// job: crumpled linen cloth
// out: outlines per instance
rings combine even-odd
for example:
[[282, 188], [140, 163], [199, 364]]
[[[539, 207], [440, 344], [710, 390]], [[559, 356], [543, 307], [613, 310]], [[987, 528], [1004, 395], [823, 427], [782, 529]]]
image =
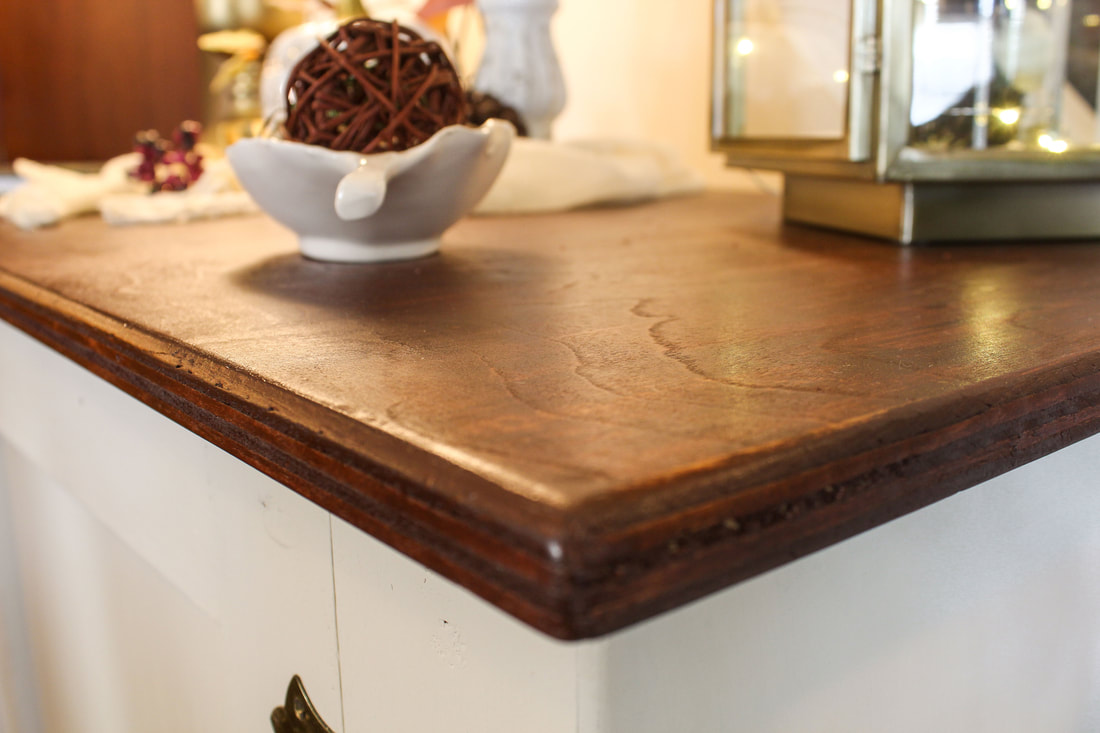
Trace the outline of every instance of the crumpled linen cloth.
[[661, 197], [699, 192], [704, 186], [703, 176], [682, 164], [675, 152], [659, 144], [609, 139], [562, 142], [517, 138], [496, 182], [475, 209], [475, 214], [515, 214], [556, 212], [584, 206], [635, 203]]
[[[472, 213], [483, 215], [546, 213], [593, 205], [628, 204], [666, 196], [697, 192], [703, 188], [702, 176], [682, 164], [674, 152], [658, 144], [607, 139], [563, 142], [516, 138], [498, 179]], [[149, 194], [146, 185], [127, 177], [139, 161], [139, 155], [134, 152], [111, 159], [96, 173], [80, 173], [19, 158], [12, 167], [25, 183], [0, 198], [0, 215], [24, 230], [51, 225], [71, 216], [98, 211], [108, 223], [116, 225], [184, 222], [196, 219], [256, 212], [260, 209], [238, 185], [226, 158], [207, 159], [202, 177], [186, 191]]]
[[101, 199], [110, 193], [134, 189], [138, 184], [128, 177], [128, 171], [136, 166], [139, 158], [138, 154], [129, 154], [111, 159], [96, 173], [81, 173], [20, 158], [13, 162], [13, 171], [25, 182], [0, 198], [0, 215], [22, 229], [32, 229], [53, 224], [65, 218], [96, 210]]
[[25, 182], [0, 198], [0, 216], [22, 229], [34, 229], [55, 224], [66, 218], [99, 211], [108, 223], [119, 225], [126, 224], [183, 222], [195, 219], [258, 211], [256, 204], [238, 186], [227, 161], [221, 158], [206, 160], [204, 173], [196, 183], [185, 191], [148, 194], [148, 185], [131, 179], [128, 174], [141, 161], [137, 152], [111, 158], [96, 173], [82, 173], [25, 159], [14, 160], [13, 171]]

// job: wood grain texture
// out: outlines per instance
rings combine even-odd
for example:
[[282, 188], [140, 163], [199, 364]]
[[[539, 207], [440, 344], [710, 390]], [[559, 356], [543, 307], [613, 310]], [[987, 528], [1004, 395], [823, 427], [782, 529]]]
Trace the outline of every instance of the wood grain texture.
[[38, 160], [63, 161], [103, 160], [130, 151], [135, 132], [156, 127], [166, 135], [184, 119], [199, 119], [202, 112], [199, 52], [195, 43], [198, 33], [194, 3], [180, 0], [8, 0], [0, 4], [0, 161], [22, 156]]
[[448, 233], [441, 254], [421, 261], [381, 265], [332, 265], [303, 260], [289, 234], [262, 216], [169, 227], [109, 228], [90, 218], [33, 234], [0, 227], [0, 315], [176, 420], [379, 538], [549, 634], [568, 639], [602, 634], [672, 608], [928, 504], [1100, 430], [1100, 248], [1087, 244], [982, 245], [911, 249], [779, 224], [775, 200], [752, 195], [710, 194], [625, 209], [588, 210], [564, 215], [466, 220]]

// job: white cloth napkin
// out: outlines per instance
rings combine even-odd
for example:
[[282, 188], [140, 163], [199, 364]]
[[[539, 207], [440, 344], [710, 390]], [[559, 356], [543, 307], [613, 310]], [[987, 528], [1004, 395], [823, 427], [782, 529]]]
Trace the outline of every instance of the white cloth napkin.
[[192, 186], [181, 192], [161, 192], [156, 194], [125, 192], [112, 193], [103, 197], [98, 204], [98, 208], [105, 221], [114, 225], [170, 223], [181, 223], [193, 220], [259, 212], [259, 208], [248, 194], [241, 189], [227, 160], [223, 158], [204, 160], [204, 173]]
[[128, 171], [137, 165], [139, 158], [138, 154], [128, 154], [108, 160], [97, 173], [81, 173], [20, 158], [13, 162], [13, 171], [25, 182], [0, 198], [0, 215], [22, 229], [32, 229], [57, 223], [62, 219], [96, 210], [100, 200], [109, 193], [131, 190], [141, 186], [128, 177]]
[[0, 215], [22, 229], [33, 229], [54, 224], [68, 217], [99, 211], [110, 224], [124, 224], [181, 222], [201, 218], [255, 212], [258, 208], [248, 195], [240, 191], [227, 161], [220, 159], [206, 160], [203, 176], [186, 191], [148, 194], [148, 184], [132, 180], [128, 174], [140, 161], [139, 154], [131, 153], [108, 160], [96, 173], [81, 173], [24, 159], [14, 160], [13, 171], [25, 182], [0, 198]]
[[474, 212], [478, 214], [509, 214], [551, 212], [591, 205], [632, 203], [665, 196], [698, 192], [704, 187], [702, 176], [682, 164], [675, 152], [659, 144], [608, 139], [561, 142], [517, 138], [498, 179]]

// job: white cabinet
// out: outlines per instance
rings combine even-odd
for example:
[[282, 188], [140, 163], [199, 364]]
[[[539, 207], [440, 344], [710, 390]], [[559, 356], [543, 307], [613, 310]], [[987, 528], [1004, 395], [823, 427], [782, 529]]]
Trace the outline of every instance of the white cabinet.
[[333, 526], [335, 569], [346, 726], [352, 732], [423, 733], [555, 733], [595, 729], [578, 727], [579, 698], [587, 690], [577, 677], [589, 651], [600, 642], [564, 643], [534, 631], [442, 577], [414, 563], [338, 518]]
[[343, 522], [333, 524], [346, 722], [349, 733], [524, 732], [583, 733], [1009, 733], [1091, 733], [1100, 727], [1100, 437], [1093, 437], [938, 503], [670, 613], [597, 640], [566, 645], [535, 633], [435, 574], [423, 570]]
[[0, 324], [0, 526], [12, 532], [0, 538], [0, 563], [20, 584], [4, 583], [2, 608], [22, 609], [3, 618], [9, 655], [1, 669], [11, 720], [61, 733], [146, 731], [190, 733], [196, 731], [271, 731], [267, 718], [294, 674], [302, 675], [314, 703], [337, 731], [341, 730], [329, 514], [8, 325]]
[[540, 634], [252, 469], [6, 324], [0, 324], [0, 724], [20, 733], [270, 731], [269, 717], [294, 673], [300, 675], [320, 714], [334, 730], [350, 733], [659, 733], [1009, 732], [1084, 733], [1100, 730], [1100, 448], [1100, 437], [1091, 438], [941, 502], [663, 616], [597, 640], [566, 644]]

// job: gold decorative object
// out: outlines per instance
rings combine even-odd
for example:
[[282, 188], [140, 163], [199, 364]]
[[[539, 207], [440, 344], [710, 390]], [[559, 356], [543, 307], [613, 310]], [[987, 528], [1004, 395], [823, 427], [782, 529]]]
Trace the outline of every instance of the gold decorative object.
[[257, 135], [262, 124], [259, 99], [259, 86], [262, 57], [268, 41], [258, 32], [245, 29], [212, 31], [199, 37], [198, 46], [201, 51], [219, 55], [224, 59], [218, 64], [207, 86], [216, 119], [204, 140], [223, 148], [239, 139]]

